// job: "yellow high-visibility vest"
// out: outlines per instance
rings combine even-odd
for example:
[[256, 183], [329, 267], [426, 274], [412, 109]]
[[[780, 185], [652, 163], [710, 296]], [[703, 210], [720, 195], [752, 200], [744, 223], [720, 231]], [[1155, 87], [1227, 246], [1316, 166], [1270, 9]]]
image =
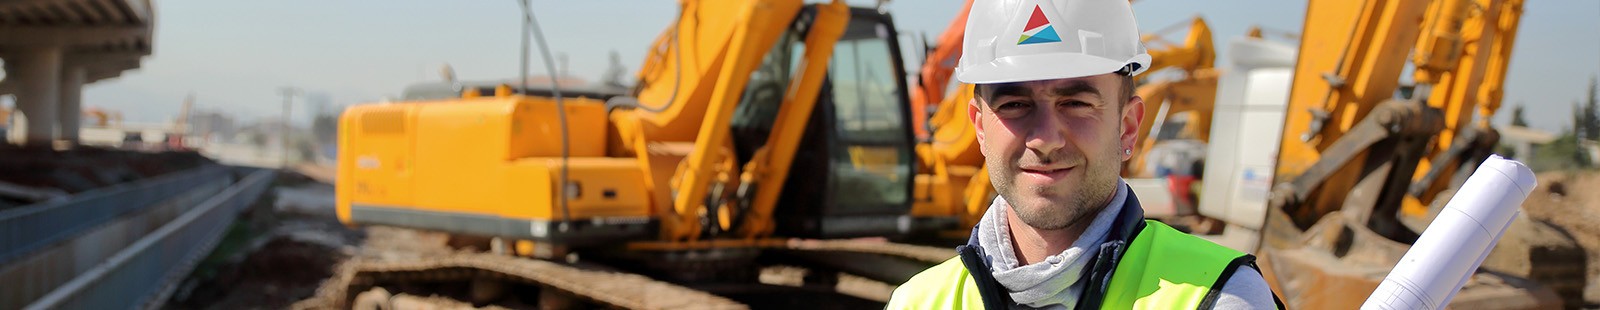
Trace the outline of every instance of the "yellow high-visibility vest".
[[[1103, 297], [1099, 303], [1101, 309], [1190, 309], [1207, 308], [1215, 302], [1220, 292], [1220, 287], [1237, 269], [1253, 262], [1253, 257], [1246, 254], [1176, 230], [1160, 222], [1146, 220], [1144, 227], [1137, 232], [1117, 262], [1104, 296], [1085, 296], [1086, 298]], [[984, 309], [983, 294], [961, 258], [957, 256], [918, 274], [895, 290], [887, 309]], [[991, 294], [1006, 294], [1002, 290]]]

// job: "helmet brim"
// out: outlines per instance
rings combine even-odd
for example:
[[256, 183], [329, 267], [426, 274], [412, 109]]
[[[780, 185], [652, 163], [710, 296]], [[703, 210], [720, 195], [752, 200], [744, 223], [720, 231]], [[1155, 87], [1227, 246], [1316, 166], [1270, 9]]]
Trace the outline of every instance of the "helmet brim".
[[1131, 63], [1141, 64], [1132, 74], [1136, 75], [1143, 72], [1151, 61], [1148, 54], [1142, 53], [1135, 55], [1132, 59], [1122, 60], [1115, 60], [1078, 53], [1052, 53], [1047, 54], [1017, 55], [997, 58], [987, 63], [975, 64], [963, 63], [957, 67], [956, 76], [960, 82], [971, 84], [989, 84], [1073, 78], [1097, 75], [1116, 72]]

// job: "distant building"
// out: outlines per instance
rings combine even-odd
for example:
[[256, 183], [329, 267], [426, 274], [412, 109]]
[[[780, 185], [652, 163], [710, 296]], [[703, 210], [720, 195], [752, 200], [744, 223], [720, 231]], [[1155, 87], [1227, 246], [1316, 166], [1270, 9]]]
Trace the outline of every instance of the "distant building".
[[1582, 140], [1579, 144], [1579, 148], [1587, 153], [1591, 166], [1600, 166], [1600, 142], [1589, 140]]
[[1514, 153], [1514, 158], [1525, 160], [1534, 158], [1535, 146], [1549, 143], [1559, 138], [1555, 133], [1527, 127], [1510, 125], [1494, 128], [1500, 133], [1500, 144], [1510, 146]]
[[232, 140], [238, 131], [237, 125], [232, 117], [215, 111], [200, 111], [190, 116], [188, 122], [189, 129], [188, 134], [192, 137], [197, 137], [206, 141], [227, 142], [233, 142]]
[[[265, 117], [251, 123], [237, 127], [235, 138], [241, 139], [239, 141], [244, 143], [259, 144], [267, 146], [276, 146], [281, 144], [284, 137], [284, 123], [281, 118], [271, 117]], [[297, 130], [294, 127], [289, 130]]]

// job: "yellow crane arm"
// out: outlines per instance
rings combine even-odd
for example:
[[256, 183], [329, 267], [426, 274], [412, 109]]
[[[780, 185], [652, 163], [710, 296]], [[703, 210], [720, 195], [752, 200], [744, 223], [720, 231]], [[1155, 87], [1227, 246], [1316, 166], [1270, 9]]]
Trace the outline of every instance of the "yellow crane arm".
[[768, 138], [769, 143], [759, 149], [754, 157], [743, 170], [741, 188], [756, 188], [754, 202], [739, 233], [746, 237], [763, 237], [771, 234], [775, 228], [772, 214], [787, 177], [803, 134], [816, 104], [821, 87], [828, 72], [828, 66], [835, 44], [843, 34], [849, 22], [850, 14], [848, 6], [841, 1], [837, 0], [828, 4], [817, 6], [816, 15], [805, 40], [804, 58], [800, 61], [796, 79], [792, 79]]
[[[1424, 36], [1418, 43], [1413, 62], [1418, 63], [1414, 78], [1418, 85], [1418, 92], [1427, 91], [1426, 103], [1444, 112], [1444, 127], [1433, 146], [1417, 166], [1414, 183], [1401, 210], [1413, 215], [1426, 215], [1428, 204], [1443, 190], [1449, 187], [1459, 168], [1474, 169], [1481, 156], [1465, 154], [1476, 144], [1492, 147], [1497, 137], [1486, 124], [1499, 105], [1499, 88], [1503, 83], [1505, 66], [1514, 43], [1515, 29], [1520, 19], [1521, 1], [1478, 0], [1474, 1], [1451, 0], [1434, 2], [1438, 15], [1430, 15]], [[1472, 122], [1475, 115], [1482, 118], [1476, 123]], [[1495, 95], [1487, 95], [1492, 87]]]
[[1148, 51], [1152, 59], [1151, 67], [1145, 72], [1152, 72], [1163, 69], [1175, 67], [1182, 69], [1186, 72], [1193, 72], [1197, 70], [1213, 68], [1216, 55], [1211, 31], [1208, 25], [1202, 17], [1196, 16], [1190, 19], [1184, 41], [1180, 45], [1165, 41], [1161, 35], [1178, 28], [1170, 27], [1142, 35], [1140, 40], [1145, 42], [1148, 48], [1154, 46]]
[[[1348, 1], [1337, 0], [1311, 0], [1308, 5], [1301, 44], [1293, 76], [1274, 179], [1278, 183], [1296, 180], [1323, 157], [1323, 153], [1350, 130], [1382, 101], [1390, 98], [1399, 85], [1398, 78], [1419, 33], [1414, 23], [1422, 18], [1427, 2], [1394, 0]], [[1333, 169], [1338, 172], [1330, 172], [1314, 181], [1323, 187], [1348, 189], [1353, 187], [1360, 176], [1361, 169]], [[1329, 194], [1320, 196], [1309, 193], [1295, 199], [1319, 208], [1312, 213], [1323, 214], [1341, 206], [1344, 195], [1335, 191], [1323, 191]], [[1343, 162], [1362, 163], [1366, 153], [1362, 151]]]
[[721, 160], [720, 147], [726, 144], [730, 131], [728, 125], [741, 95], [748, 81], [748, 77], [783, 31], [785, 27], [760, 27], [781, 19], [792, 19], [801, 8], [799, 1], [770, 0], [747, 3], [737, 19], [737, 24], [746, 26], [734, 28], [726, 55], [731, 58], [722, 64], [709, 100], [704, 117], [701, 121], [694, 139], [695, 143], [684, 162], [687, 170], [677, 182], [680, 186], [674, 196], [670, 215], [661, 218], [662, 238], [669, 240], [697, 240], [700, 225], [697, 213], [702, 210], [707, 188], [714, 178], [712, 166]]

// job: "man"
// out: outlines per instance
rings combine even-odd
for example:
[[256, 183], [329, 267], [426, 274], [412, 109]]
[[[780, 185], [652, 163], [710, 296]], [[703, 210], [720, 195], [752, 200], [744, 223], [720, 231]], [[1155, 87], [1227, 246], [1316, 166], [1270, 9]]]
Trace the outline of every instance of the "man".
[[1122, 162], [1129, 159], [1145, 107], [1142, 99], [1134, 95], [1132, 76], [1142, 72], [1151, 61], [1139, 40], [1135, 21], [1127, 0], [1042, 1], [1038, 0], [980, 1], [974, 3], [966, 27], [964, 51], [955, 73], [960, 81], [975, 85], [975, 97], [967, 107], [993, 184], [999, 195], [974, 229], [967, 245], [957, 248], [958, 256], [917, 275], [895, 291], [888, 308], [1000, 308], [1110, 309], [1281, 308], [1249, 255], [1188, 235], [1155, 221], [1145, 221], [1136, 196], [1119, 177]]

